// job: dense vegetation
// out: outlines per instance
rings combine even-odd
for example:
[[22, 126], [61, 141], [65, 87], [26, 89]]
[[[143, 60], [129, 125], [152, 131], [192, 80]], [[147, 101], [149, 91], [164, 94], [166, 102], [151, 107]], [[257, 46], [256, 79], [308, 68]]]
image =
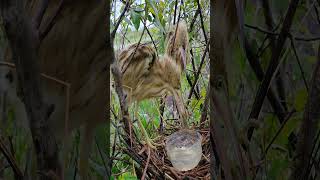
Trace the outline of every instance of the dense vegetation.
[[[208, 126], [209, 122], [207, 118], [207, 113], [203, 114], [204, 110], [207, 110], [208, 102], [205, 103], [208, 85], [209, 73], [209, 62], [207, 45], [209, 33], [209, 2], [205, 1], [186, 1], [182, 2], [174, 1], [156, 1], [150, 0], [146, 1], [133, 1], [130, 5], [118, 29], [114, 44], [115, 51], [118, 52], [130, 45], [134, 43], [152, 43], [159, 56], [163, 56], [166, 43], [166, 38], [168, 31], [173, 25], [179, 21], [185, 21], [188, 25], [190, 48], [192, 55], [187, 65], [186, 72], [182, 75], [181, 88], [184, 103], [188, 105], [188, 109], [191, 115], [188, 121], [190, 126], [201, 131], [204, 135], [207, 146], [205, 151], [209, 152]], [[132, 147], [125, 142], [126, 137], [124, 124], [121, 121], [121, 113], [117, 94], [111, 86], [112, 91], [111, 112], [112, 121], [111, 134], [111, 142], [112, 146], [111, 159], [116, 159], [113, 161], [112, 172], [115, 178], [124, 178], [135, 177], [141, 173], [144, 168], [144, 164], [149, 156], [146, 151], [145, 147], [140, 144], [143, 140], [140, 131], [135, 120], [133, 124], [135, 132], [138, 138]], [[139, 117], [151, 138], [156, 138], [156, 142], [164, 144], [164, 138], [174, 132], [178, 129], [178, 117], [171, 98], [156, 98], [142, 101], [139, 108]], [[164, 153], [164, 148], [159, 146], [157, 150], [152, 150], [151, 155], [150, 169], [154, 169], [160, 174], [170, 174], [171, 178], [176, 178], [169, 169], [171, 165]], [[114, 0], [112, 8], [112, 18], [113, 22], [117, 22], [120, 18], [121, 13], [126, 6], [124, 2]], [[209, 177], [209, 159], [205, 159], [201, 166], [206, 171], [193, 174], [189, 171], [190, 177], [203, 176]], [[156, 159], [162, 157], [166, 159], [164, 163], [158, 167], [154, 168], [157, 164]], [[130, 117], [133, 118], [133, 105], [129, 107], [130, 111]], [[139, 157], [143, 159], [141, 163], [133, 157]], [[123, 149], [132, 149], [131, 153]], [[191, 93], [191, 86], [194, 91]], [[162, 166], [168, 166], [163, 168]]]

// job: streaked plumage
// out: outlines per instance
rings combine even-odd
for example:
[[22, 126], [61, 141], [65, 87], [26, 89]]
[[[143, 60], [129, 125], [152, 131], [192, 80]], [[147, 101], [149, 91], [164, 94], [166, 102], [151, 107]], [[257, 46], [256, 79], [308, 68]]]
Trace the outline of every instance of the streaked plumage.
[[134, 44], [125, 49], [120, 52], [117, 58], [122, 74], [122, 79], [125, 91], [127, 91], [129, 103], [136, 101], [138, 102], [145, 99], [160, 97], [166, 94], [173, 95], [176, 101], [179, 112], [184, 126], [186, 125], [187, 112], [183, 103], [180, 88], [180, 81], [182, 72], [184, 71], [186, 62], [188, 58], [188, 34], [185, 22], [180, 22], [176, 31], [176, 25], [168, 32], [166, 51], [165, 55], [161, 57], [157, 57], [156, 52], [152, 44]]

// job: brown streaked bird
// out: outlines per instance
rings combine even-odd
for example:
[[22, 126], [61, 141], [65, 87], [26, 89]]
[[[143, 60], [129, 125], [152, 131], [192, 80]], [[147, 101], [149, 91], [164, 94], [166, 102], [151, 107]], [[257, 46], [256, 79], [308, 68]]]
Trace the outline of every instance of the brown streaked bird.
[[[187, 111], [184, 105], [180, 89], [180, 81], [182, 72], [184, 72], [188, 58], [189, 58], [188, 54], [189, 42], [187, 28], [185, 22], [180, 22], [168, 31], [166, 51], [163, 57], [157, 57], [155, 49], [153, 48], [151, 44], [134, 44], [123, 50], [119, 54], [117, 58], [122, 74], [123, 87], [128, 96], [129, 104], [134, 102], [138, 105], [140, 101], [163, 96], [168, 94], [173, 95], [174, 99], [175, 99], [183, 128], [187, 128]], [[146, 140], [147, 145], [153, 148], [155, 144], [149, 137], [141, 122], [138, 117], [138, 124]], [[137, 118], [137, 108], [135, 111], [135, 115]]]
[[[105, 38], [107, 34], [105, 27], [105, 15], [106, 0], [100, 0], [91, 1], [83, 0], [73, 1], [65, 0], [55, 20], [53, 27], [40, 44], [39, 49], [40, 72], [55, 78], [71, 84], [70, 93], [70, 98], [69, 119], [67, 133], [65, 135], [66, 93], [65, 86], [45, 78], [41, 78], [41, 82], [43, 89], [44, 101], [53, 105], [53, 112], [48, 120], [49, 125], [59, 143], [67, 139], [66, 147], [71, 147], [71, 139], [72, 131], [80, 127], [84, 129], [81, 134], [79, 171], [81, 179], [90, 179], [88, 176], [88, 161], [91, 145], [93, 141], [95, 128], [99, 125], [108, 121], [106, 117], [108, 98], [106, 91], [109, 82], [106, 76], [105, 68], [108, 62], [108, 55], [105, 46]], [[27, 118], [24, 105], [17, 96], [16, 91], [16, 87], [17, 79], [13, 69], [9, 69], [2, 66], [0, 70], [0, 93], [7, 93], [7, 102], [13, 106], [16, 112], [17, 118], [16, 119], [21, 126], [28, 128]], [[39, 29], [43, 31], [49, 20], [55, 13], [59, 6], [60, 0], [54, 0], [49, 3]], [[26, 8], [30, 15], [30, 18], [34, 17], [42, 2], [41, 0], [32, 0], [27, 3]], [[5, 61], [11, 61], [10, 57]]]

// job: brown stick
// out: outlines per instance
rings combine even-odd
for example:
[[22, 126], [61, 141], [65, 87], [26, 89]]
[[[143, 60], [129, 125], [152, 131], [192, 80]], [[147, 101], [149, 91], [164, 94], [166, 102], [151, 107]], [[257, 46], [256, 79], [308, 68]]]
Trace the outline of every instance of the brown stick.
[[146, 174], [148, 167], [150, 161], [151, 153], [150, 147], [148, 147], [148, 156], [147, 160], [143, 173], [141, 180], [144, 180], [146, 176]]

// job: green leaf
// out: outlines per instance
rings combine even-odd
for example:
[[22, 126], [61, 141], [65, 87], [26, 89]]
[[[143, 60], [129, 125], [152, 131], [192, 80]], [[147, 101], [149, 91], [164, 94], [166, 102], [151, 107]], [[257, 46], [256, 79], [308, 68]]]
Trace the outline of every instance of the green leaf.
[[137, 180], [137, 177], [128, 172], [126, 173], [125, 173], [118, 177], [120, 178], [117, 179], [122, 180]]
[[140, 14], [134, 11], [131, 11], [131, 20], [133, 24], [136, 29], [137, 30], [138, 30], [140, 26], [141, 16]]
[[[165, 33], [164, 26], [161, 22], [161, 21], [158, 9], [154, 1], [155, 0], [146, 0], [146, 2], [149, 6], [150, 5], [151, 8], [149, 9], [150, 11], [154, 16], [154, 21], [157, 26], [157, 28], [158, 26], [163, 34], [164, 31]], [[162, 18], [162, 15], [161, 16]]]
[[135, 9], [136, 12], [144, 12], [144, 9], [141, 7], [137, 6]]
[[147, 18], [150, 22], [153, 22], [155, 20], [151, 17], [153, 16], [148, 15]]

